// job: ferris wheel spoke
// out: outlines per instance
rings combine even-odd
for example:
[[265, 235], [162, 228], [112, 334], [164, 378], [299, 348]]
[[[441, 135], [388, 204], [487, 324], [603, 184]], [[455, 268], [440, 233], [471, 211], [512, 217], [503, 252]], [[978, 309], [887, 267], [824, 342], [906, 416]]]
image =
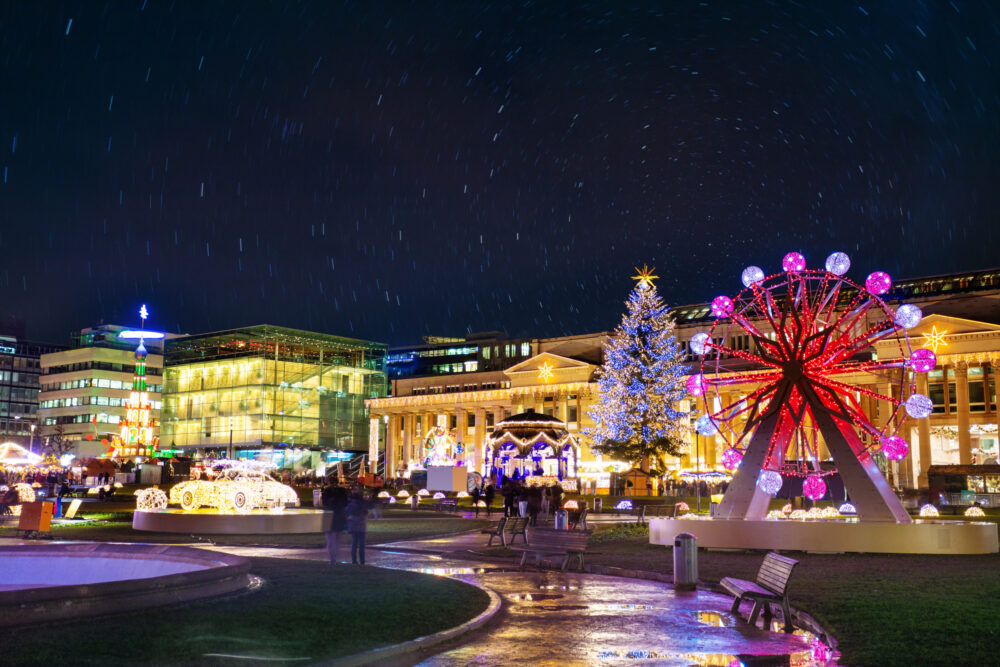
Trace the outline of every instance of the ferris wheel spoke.
[[860, 393], [871, 398], [888, 401], [894, 405], [901, 404], [900, 400], [866, 388], [860, 385], [851, 385], [837, 381], [828, 376], [824, 376], [815, 380], [815, 385], [834, 394], [856, 392]]

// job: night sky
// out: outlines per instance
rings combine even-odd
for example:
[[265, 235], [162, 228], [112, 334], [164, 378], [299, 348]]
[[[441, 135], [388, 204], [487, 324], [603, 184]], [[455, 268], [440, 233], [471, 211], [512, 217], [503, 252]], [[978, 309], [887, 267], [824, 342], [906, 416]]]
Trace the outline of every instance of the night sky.
[[0, 5], [0, 314], [24, 319], [31, 338], [66, 343], [70, 332], [102, 321], [136, 325], [139, 304], [149, 304], [150, 326], [195, 333], [264, 322], [401, 344], [419, 342], [421, 336], [505, 329], [510, 335], [550, 336], [608, 330], [619, 322], [635, 265], [655, 265], [666, 302], [679, 306], [738, 291], [740, 270], [751, 262], [775, 271], [784, 252], [800, 250], [814, 266], [836, 249], [852, 255], [854, 279], [880, 268], [903, 278], [1000, 266], [1000, 4], [993, 2], [667, 2], [644, 6], [627, 3], [331, 2], [86, 2], [59, 4], [38, 0]]

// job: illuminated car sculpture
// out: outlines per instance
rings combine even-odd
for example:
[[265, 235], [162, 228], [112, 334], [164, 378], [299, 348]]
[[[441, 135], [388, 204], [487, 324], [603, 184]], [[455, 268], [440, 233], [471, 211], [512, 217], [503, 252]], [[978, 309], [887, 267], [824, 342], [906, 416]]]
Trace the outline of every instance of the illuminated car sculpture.
[[294, 489], [276, 481], [266, 473], [255, 469], [235, 467], [224, 470], [215, 480], [194, 480], [182, 482], [170, 488], [170, 504], [178, 504], [186, 511], [194, 511], [203, 507], [212, 508], [219, 512], [248, 512], [254, 509], [277, 508], [299, 505], [299, 498]]

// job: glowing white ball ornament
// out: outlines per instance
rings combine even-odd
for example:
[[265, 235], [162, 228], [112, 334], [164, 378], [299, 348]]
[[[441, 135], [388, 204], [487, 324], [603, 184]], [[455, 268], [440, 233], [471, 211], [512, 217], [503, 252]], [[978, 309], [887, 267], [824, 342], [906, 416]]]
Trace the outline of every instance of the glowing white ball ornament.
[[783, 257], [782, 264], [782, 269], [786, 272], [796, 272], [806, 270], [806, 260], [802, 254], [795, 252], [790, 252]]
[[828, 256], [825, 263], [826, 270], [831, 273], [838, 276], [842, 276], [846, 274], [851, 266], [851, 262], [849, 257], [846, 253], [840, 252], [835, 252]]
[[865, 287], [868, 292], [874, 295], [882, 295], [888, 292], [891, 287], [891, 279], [888, 274], [882, 271], [877, 271], [868, 275], [865, 282]]
[[897, 309], [894, 320], [897, 325], [905, 329], [910, 329], [919, 325], [922, 319], [922, 312], [920, 308], [911, 304], [903, 304]]
[[909, 447], [906, 441], [901, 437], [894, 435], [881, 439], [881, 448], [883, 453], [887, 459], [898, 461], [904, 459], [908, 453]]
[[917, 372], [928, 372], [932, 370], [936, 367], [936, 354], [931, 350], [927, 348], [918, 348], [911, 353], [910, 362], [911, 368]]
[[745, 287], [749, 288], [762, 282], [766, 278], [764, 271], [759, 267], [751, 265], [744, 269], [741, 275], [741, 282]]
[[695, 374], [688, 377], [686, 381], [686, 387], [690, 395], [695, 396], [701, 396], [705, 393], [704, 376], [701, 374]]
[[695, 429], [700, 435], [708, 437], [716, 435], [719, 431], [716, 423], [707, 415], [702, 415], [695, 421]]
[[692, 352], [697, 355], [704, 355], [710, 338], [709, 334], [704, 332], [694, 334], [689, 342], [689, 346]]
[[758, 476], [756, 484], [761, 490], [769, 495], [774, 496], [782, 488], [783, 480], [781, 474], [773, 470], [762, 470]]
[[921, 394], [915, 393], [908, 398], [905, 403], [905, 410], [909, 416], [917, 419], [926, 418], [933, 412], [933, 402], [928, 396]]

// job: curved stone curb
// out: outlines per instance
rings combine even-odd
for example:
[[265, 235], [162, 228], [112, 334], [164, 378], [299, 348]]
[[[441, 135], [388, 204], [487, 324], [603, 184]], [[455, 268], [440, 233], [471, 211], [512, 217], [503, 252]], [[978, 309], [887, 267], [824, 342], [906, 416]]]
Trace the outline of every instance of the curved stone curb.
[[478, 584], [464, 581], [462, 582], [480, 589], [487, 593], [490, 601], [486, 609], [474, 618], [455, 627], [411, 640], [322, 663], [338, 667], [344, 667], [380, 663], [406, 655], [449, 640], [456, 638], [480, 627], [490, 620], [501, 609], [501, 599], [493, 590]]

